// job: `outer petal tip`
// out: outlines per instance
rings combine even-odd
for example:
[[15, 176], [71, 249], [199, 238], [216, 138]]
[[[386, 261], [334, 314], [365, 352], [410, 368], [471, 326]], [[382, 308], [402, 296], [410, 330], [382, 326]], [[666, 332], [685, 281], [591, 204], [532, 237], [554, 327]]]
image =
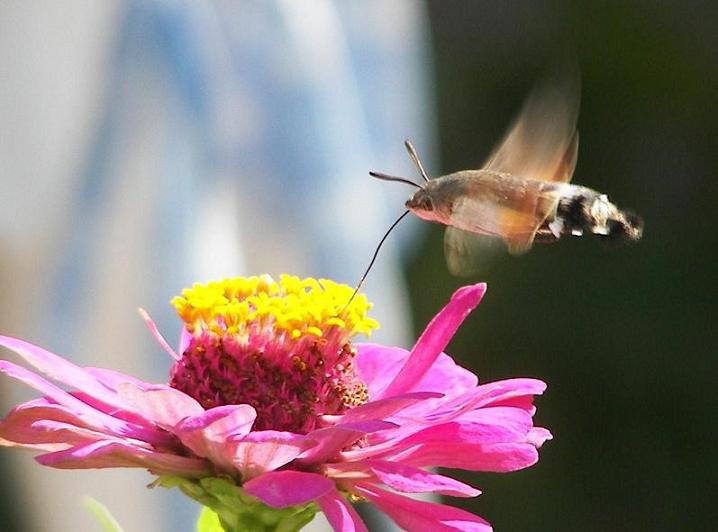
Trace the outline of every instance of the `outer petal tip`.
[[417, 341], [408, 358], [401, 369], [393, 380], [381, 393], [381, 397], [388, 397], [401, 394], [411, 390], [424, 376], [445, 348], [463, 321], [480, 302], [486, 290], [486, 282], [462, 287], [455, 291], [448, 302], [429, 323]]
[[159, 330], [147, 311], [140, 307], [138, 308], [138, 312], [153, 336], [162, 348], [164, 350], [175, 360], [180, 360], [181, 357], [174, 351], [161, 334]]
[[466, 304], [472, 308], [477, 306], [487, 291], [487, 285], [484, 281], [476, 284], [464, 286], [455, 291], [451, 298], [452, 301], [464, 300]]
[[544, 428], [538, 427], [533, 427], [529, 432], [527, 436], [527, 441], [536, 447], [537, 449], [541, 447], [545, 442], [553, 439], [553, 436], [550, 431]]

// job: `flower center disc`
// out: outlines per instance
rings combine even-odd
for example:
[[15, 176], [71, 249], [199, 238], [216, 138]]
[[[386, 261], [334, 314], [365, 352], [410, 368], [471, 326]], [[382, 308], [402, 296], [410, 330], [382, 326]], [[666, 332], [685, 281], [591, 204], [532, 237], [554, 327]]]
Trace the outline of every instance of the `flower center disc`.
[[349, 340], [356, 333], [370, 334], [379, 324], [365, 315], [372, 305], [360, 294], [347, 306], [352, 293], [351, 287], [326, 280], [306, 279], [282, 275], [278, 283], [266, 274], [260, 277], [236, 278], [194, 286], [171, 301], [192, 336], [188, 346], [171, 370], [170, 385], [193, 397], [206, 409], [229, 404], [250, 404], [258, 411], [253, 430], [278, 430], [305, 433], [317, 428], [321, 416], [339, 414], [368, 400], [367, 387], [357, 378], [354, 360], [356, 353]]

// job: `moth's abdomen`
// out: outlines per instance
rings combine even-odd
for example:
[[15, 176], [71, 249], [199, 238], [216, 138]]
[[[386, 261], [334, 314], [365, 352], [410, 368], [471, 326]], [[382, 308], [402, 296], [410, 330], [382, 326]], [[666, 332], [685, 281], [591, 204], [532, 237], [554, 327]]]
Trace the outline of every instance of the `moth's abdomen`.
[[579, 236], [587, 232], [595, 234], [607, 239], [618, 241], [628, 241], [637, 240], [642, 236], [643, 222], [640, 217], [628, 211], [622, 211], [609, 201], [607, 196], [591, 189], [575, 185], [566, 185], [565, 191], [558, 202], [555, 214], [552, 219], [547, 219], [545, 226], [557, 239], [564, 235]]

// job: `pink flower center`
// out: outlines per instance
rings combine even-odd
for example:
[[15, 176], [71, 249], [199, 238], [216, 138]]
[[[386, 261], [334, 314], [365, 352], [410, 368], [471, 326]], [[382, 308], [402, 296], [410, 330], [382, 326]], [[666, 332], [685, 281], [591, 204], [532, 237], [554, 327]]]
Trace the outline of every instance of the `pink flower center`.
[[170, 385], [193, 397], [206, 409], [229, 404], [249, 404], [256, 409], [258, 415], [252, 430], [275, 430], [306, 433], [321, 426], [322, 415], [340, 415], [348, 409], [369, 401], [367, 386], [356, 376], [354, 360], [356, 352], [348, 339], [356, 332], [376, 327], [376, 323], [365, 316], [367, 302], [359, 300], [359, 307], [344, 308], [352, 290], [345, 286], [283, 276], [279, 284], [267, 277], [257, 278], [259, 285], [237, 290], [238, 280], [226, 280], [221, 284], [197, 285], [173, 302], [187, 323], [192, 335], [189, 345], [171, 370]]

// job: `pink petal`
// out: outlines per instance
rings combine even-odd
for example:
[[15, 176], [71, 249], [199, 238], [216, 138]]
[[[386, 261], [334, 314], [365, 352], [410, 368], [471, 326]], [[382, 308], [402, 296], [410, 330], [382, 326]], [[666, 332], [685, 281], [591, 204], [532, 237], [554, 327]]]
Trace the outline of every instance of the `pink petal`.
[[395, 424], [382, 421], [369, 421], [358, 423], [350, 423], [314, 430], [306, 436], [316, 443], [301, 455], [300, 460], [302, 464], [306, 465], [326, 462], [335, 458], [340, 451], [370, 433], [395, 427]]
[[538, 460], [538, 453], [535, 446], [528, 442], [492, 443], [480, 444], [472, 443], [428, 442], [419, 444], [394, 454], [387, 453], [383, 454], [387, 459], [400, 462], [417, 467], [441, 467], [490, 472], [506, 472], [519, 470], [535, 464]]
[[475, 497], [480, 495], [480, 491], [460, 481], [441, 475], [397, 463], [376, 460], [368, 463], [370, 469], [382, 483], [397, 491], [412, 493], [437, 492], [443, 495], [459, 497]]
[[208, 459], [217, 467], [229, 473], [233, 473], [234, 448], [227, 440], [234, 435], [243, 435], [249, 432], [256, 417], [256, 410], [249, 405], [226, 405], [211, 409], [196, 416], [185, 418], [170, 430], [179, 437], [183, 444], [190, 449], [197, 455]]
[[205, 461], [136, 447], [128, 443], [113, 441], [100, 441], [81, 445], [65, 450], [38, 456], [36, 459], [40, 464], [61, 469], [91, 469], [98, 468], [131, 467], [145, 468], [157, 475], [167, 474], [193, 478], [206, 476], [211, 473]]
[[94, 367], [86, 367], [83, 369], [110, 390], [116, 392], [120, 384], [128, 382], [142, 389], [147, 389], [153, 387], [154, 384], [143, 381], [134, 377], [111, 369]]
[[[89, 442], [94, 442], [102, 440], [123, 441], [113, 436], [109, 436], [103, 433], [77, 426], [71, 423], [62, 422], [51, 420], [41, 420], [33, 423], [32, 428], [45, 435], [51, 442], [67, 444], [71, 446]], [[132, 444], [138, 447], [151, 448], [150, 445], [139, 440], [132, 440]], [[127, 442], [131, 440], [127, 439], [123, 440]]]
[[87, 393], [109, 404], [122, 407], [117, 398], [116, 394], [111, 392], [92, 375], [80, 367], [52, 353], [30, 343], [10, 337], [0, 336], [0, 345], [13, 351], [38, 370], [50, 378]]
[[478, 377], [472, 372], [460, 366], [448, 355], [444, 353], [440, 353], [438, 357], [423, 378], [420, 383], [413, 388], [414, 391], [433, 391], [458, 393], [475, 387], [478, 383]]
[[328, 521], [336, 532], [369, 532], [358, 514], [351, 505], [347, 503], [343, 497], [335, 490], [334, 491], [317, 499], [318, 504]]
[[144, 309], [140, 308], [139, 311], [140, 315], [155, 339], [161, 347], [166, 352], [173, 358], [176, 360], [180, 360], [181, 357], [173, 350], [161, 334], [158, 329], [156, 325], [149, 315]]
[[272, 471], [289, 463], [311, 446], [313, 442], [305, 436], [288, 432], [272, 431], [256, 431], [244, 436], [240, 440], [235, 439], [227, 445], [232, 456], [232, 463], [240, 473], [244, 482], [263, 474]]
[[466, 484], [455, 479], [399, 463], [382, 460], [368, 460], [356, 463], [350, 462], [335, 464], [326, 468], [326, 473], [335, 480], [357, 478], [357, 474], [371, 474], [375, 480], [397, 491], [408, 493], [439, 493], [443, 495], [459, 497], [475, 497], [480, 495], [480, 491]]
[[178, 352], [180, 355], [184, 354], [190, 343], [192, 338], [192, 332], [188, 331], [186, 327], [182, 327], [178, 347]]
[[466, 413], [459, 419], [451, 422], [435, 425], [419, 431], [402, 441], [402, 444], [409, 445], [431, 441], [479, 443], [523, 441], [533, 424], [531, 416], [523, 410], [507, 407], [489, 407]]
[[350, 410], [342, 417], [342, 421], [347, 423], [381, 419], [387, 418], [403, 410], [427, 399], [438, 398], [442, 397], [442, 394], [437, 392], [414, 392], [385, 399], [380, 399], [363, 404]]
[[541, 447], [545, 441], [551, 440], [553, 436], [550, 431], [544, 428], [538, 427], [533, 427], [527, 436], [526, 440], [537, 448]]
[[165, 429], [171, 429], [182, 420], [186, 418], [204, 413], [204, 408], [194, 399], [180, 391], [165, 385], [155, 385], [150, 389], [143, 389], [131, 383], [120, 383], [118, 387], [118, 393], [125, 404], [129, 405], [132, 409]]
[[[409, 356], [410, 352], [398, 347], [387, 347], [376, 344], [362, 343], [355, 345], [358, 352], [356, 360], [358, 375], [368, 387], [370, 398], [384, 397], [383, 392], [395, 377], [404, 365]], [[476, 386], [478, 379], [472, 372], [456, 364], [454, 360], [442, 352], [421, 380], [412, 390], [417, 391], [436, 391], [446, 393], [450, 391], [457, 393]]]
[[[405, 423], [395, 430], [390, 430], [378, 434], [378, 438], [371, 434], [367, 440], [369, 445], [342, 453], [343, 459], [351, 461], [392, 456], [397, 458], [409, 450], [412, 454], [430, 443], [433, 448], [441, 449], [443, 442], [450, 445], [461, 443], [469, 446], [484, 443], [515, 442], [525, 442], [532, 427], [532, 420], [529, 414], [517, 408], [499, 407], [463, 412], [452, 421], [429, 426], [412, 423]], [[423, 465], [440, 465], [438, 464], [420, 464]]]
[[178, 433], [188, 433], [196, 431], [204, 431], [203, 436], [216, 440], [224, 440], [233, 435], [244, 435], [249, 433], [257, 415], [255, 409], [249, 404], [231, 404], [212, 408], [195, 415], [183, 419], [172, 429]]
[[114, 418], [143, 427], [143, 428], [155, 431], [157, 429], [150, 420], [137, 413], [130, 410], [123, 410], [115, 406], [109, 405], [83, 392], [73, 391], [69, 394], [95, 409], [111, 416]]
[[44, 394], [58, 404], [63, 406], [82, 419], [84, 423], [102, 432], [122, 436], [126, 436], [141, 439], [145, 441], [163, 444], [168, 443], [167, 435], [151, 429], [134, 425], [95, 409], [46, 380], [20, 366], [7, 361], [0, 360], [0, 372], [18, 380]]
[[347, 450], [343, 450], [340, 454], [341, 460], [345, 462], [356, 462], [376, 458], [381, 458], [387, 456], [396, 456], [407, 450], [405, 446], [400, 445], [402, 441], [416, 432], [422, 429], [422, 425], [417, 425], [413, 423], [407, 423], [386, 431], [368, 435], [366, 439], [367, 445]]
[[378, 398], [396, 376], [404, 365], [410, 354], [407, 350], [397, 347], [388, 347], [371, 343], [358, 343], [354, 345], [357, 350], [357, 355], [355, 360], [358, 376], [367, 386], [371, 399]]
[[[83, 423], [80, 418], [69, 409], [60, 405], [48, 403], [45, 399], [39, 399], [16, 406], [0, 423], [0, 439], [17, 444], [35, 444], [57, 443], [56, 437], [37, 428], [34, 423], [41, 420], [47, 420], [70, 423], [76, 426], [88, 428], [87, 424]], [[78, 443], [79, 438], [65, 443]]]
[[0, 447], [18, 447], [26, 450], [46, 452], [55, 452], [67, 449], [73, 445], [61, 443], [52, 444], [54, 443], [20, 444], [0, 438]]
[[492, 442], [507, 442], [524, 440], [534, 425], [531, 415], [524, 410], [511, 407], [486, 407], [466, 413], [457, 419], [456, 423], [463, 434], [470, 434], [472, 439], [483, 443]]
[[243, 484], [245, 491], [270, 506], [276, 508], [283, 508], [307, 503], [316, 500], [335, 491], [333, 481], [319, 474], [294, 471], [273, 471], [255, 478]]
[[531, 400], [534, 395], [542, 395], [546, 388], [546, 383], [538, 379], [524, 378], [516, 378], [497, 381], [480, 386], [486, 393], [487, 400], [478, 404], [481, 406], [489, 405], [496, 406], [516, 406], [513, 401], [526, 399]]
[[493, 529], [486, 521], [475, 515], [460, 509], [445, 505], [420, 501], [387, 492], [365, 484], [355, 486], [356, 491], [367, 498], [393, 519], [403, 529], [415, 532], [489, 532]]
[[525, 411], [532, 416], [536, 413], [536, 408], [533, 403], [535, 401], [533, 396], [522, 395], [524, 396], [511, 397], [501, 400], [492, 401], [491, 404], [505, 406], [509, 406], [521, 409]]
[[474, 388], [454, 396], [447, 396], [444, 400], [427, 402], [419, 405], [414, 409], [409, 411], [408, 414], [419, 419], [426, 425], [435, 425], [451, 421], [477, 409], [479, 405], [486, 401], [485, 393], [478, 387]]
[[467, 412], [489, 406], [513, 406], [521, 409], [533, 415], [535, 409], [532, 407], [533, 395], [542, 394], [546, 386], [542, 381], [531, 379], [511, 379], [481, 385], [462, 393], [439, 404], [433, 405], [433, 411], [428, 413], [424, 420], [433, 424], [450, 421], [462, 415]]
[[432, 320], [422, 334], [413, 349], [409, 358], [387, 389], [382, 393], [380, 397], [388, 397], [405, 393], [412, 390], [416, 384], [420, 382], [438, 357], [446, 347], [460, 325], [467, 316], [480, 302], [486, 290], [486, 286], [483, 282], [479, 284], [462, 287], [453, 294], [450, 301]]

